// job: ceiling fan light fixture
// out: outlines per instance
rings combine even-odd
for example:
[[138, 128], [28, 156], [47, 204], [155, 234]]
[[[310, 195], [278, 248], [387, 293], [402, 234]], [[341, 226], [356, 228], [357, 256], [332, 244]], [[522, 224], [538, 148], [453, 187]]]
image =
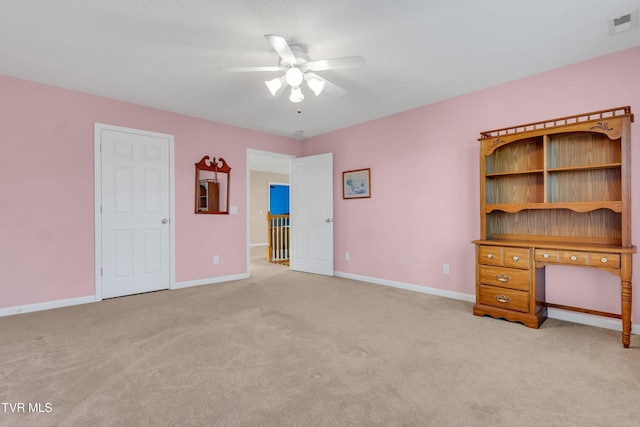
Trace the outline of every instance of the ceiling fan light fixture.
[[325, 84], [326, 83], [322, 80], [317, 79], [313, 78], [308, 78], [307, 83], [308, 87], [313, 91], [316, 96], [321, 95], [319, 94], [323, 91]]
[[289, 99], [290, 101], [294, 103], [298, 103], [302, 101], [304, 99], [304, 95], [299, 87], [292, 87], [291, 92]]
[[302, 82], [304, 78], [304, 76], [302, 72], [299, 68], [295, 67], [292, 67], [287, 70], [285, 75], [286, 81], [290, 86], [294, 87], [298, 87]]
[[265, 81], [265, 84], [270, 92], [273, 96], [276, 96], [276, 94], [282, 87], [282, 82], [280, 78], [273, 78], [275, 79]]
[[[330, 81], [314, 73], [318, 71], [359, 67], [365, 64], [364, 58], [357, 56], [335, 58], [311, 61], [306, 51], [306, 46], [298, 44], [290, 44], [283, 37], [272, 34], [265, 34], [265, 38], [279, 57], [278, 65], [262, 66], [218, 67], [218, 71], [237, 72], [252, 72], [256, 71], [269, 72], [285, 72], [281, 77], [264, 81], [273, 98], [278, 98], [285, 90], [287, 86], [291, 86], [290, 102], [301, 102], [304, 98], [300, 87], [305, 80], [309, 89], [317, 96], [326, 89], [326, 93], [335, 97], [343, 96], [346, 91]], [[623, 25], [632, 20], [631, 15], [626, 15], [616, 19], [614, 23]], [[635, 11], [633, 16], [638, 15]]]

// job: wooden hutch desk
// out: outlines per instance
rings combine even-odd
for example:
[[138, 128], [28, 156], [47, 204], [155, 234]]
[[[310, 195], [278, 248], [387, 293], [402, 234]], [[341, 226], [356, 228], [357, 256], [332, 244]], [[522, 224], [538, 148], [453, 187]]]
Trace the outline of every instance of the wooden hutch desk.
[[[475, 315], [487, 315], [520, 322], [529, 327], [538, 328], [547, 316], [547, 307], [551, 307], [622, 319], [622, 341], [624, 348], [630, 345], [632, 301], [632, 256], [637, 250], [631, 243], [630, 190], [630, 122], [634, 121], [629, 107], [621, 107], [480, 133], [480, 188], [481, 238], [473, 242], [476, 246], [476, 303], [473, 309]], [[545, 302], [545, 269], [546, 265], [567, 265], [602, 269], [621, 278], [621, 315]]]

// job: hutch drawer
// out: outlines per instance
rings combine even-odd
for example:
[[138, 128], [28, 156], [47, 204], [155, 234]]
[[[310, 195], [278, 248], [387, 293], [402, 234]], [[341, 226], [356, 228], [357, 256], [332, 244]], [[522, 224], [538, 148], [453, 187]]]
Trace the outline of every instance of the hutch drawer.
[[620, 254], [602, 253], [590, 253], [588, 259], [588, 264], [591, 266], [601, 267], [616, 268], [620, 267]]
[[583, 252], [573, 251], [561, 251], [560, 256], [560, 261], [564, 264], [573, 265], [571, 264], [580, 265], [587, 265], [587, 253]]
[[497, 246], [488, 246], [480, 245], [478, 251], [478, 264], [490, 265], [503, 266], [503, 251], [501, 247]]
[[552, 262], [557, 263], [560, 259], [560, 251], [555, 250], [543, 249], [535, 249], [535, 261]]
[[524, 269], [529, 269], [529, 249], [525, 248], [521, 248], [480, 245], [478, 252], [478, 264], [500, 266]]
[[504, 266], [508, 267], [524, 269], [529, 269], [529, 249], [525, 248], [516, 248], [504, 247]]
[[496, 287], [488, 285], [479, 285], [479, 299], [478, 303], [494, 307], [521, 312], [529, 312], [529, 293], [521, 291]]
[[529, 280], [529, 271], [527, 270], [482, 265], [481, 265], [480, 268], [479, 275], [480, 283], [484, 284], [488, 284], [499, 287], [529, 291], [530, 287]]

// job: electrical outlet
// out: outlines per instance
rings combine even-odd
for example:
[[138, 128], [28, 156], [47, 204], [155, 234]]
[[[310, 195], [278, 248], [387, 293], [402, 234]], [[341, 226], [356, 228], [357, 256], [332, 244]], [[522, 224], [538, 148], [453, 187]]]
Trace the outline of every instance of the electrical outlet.
[[443, 268], [442, 271], [444, 275], [449, 275], [450, 273], [450, 265], [448, 264], [443, 264]]
[[215, 265], [219, 264], [220, 260], [220, 257], [218, 255], [214, 255], [216, 256], [213, 256], [213, 264]]
[[345, 252], [345, 260], [348, 261], [350, 260], [350, 254], [349, 252]]

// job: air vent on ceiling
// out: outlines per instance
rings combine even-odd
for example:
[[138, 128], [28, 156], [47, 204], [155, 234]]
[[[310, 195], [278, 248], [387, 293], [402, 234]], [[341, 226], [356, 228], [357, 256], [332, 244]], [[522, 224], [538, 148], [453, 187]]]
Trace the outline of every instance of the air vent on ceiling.
[[615, 35], [638, 28], [638, 14], [637, 10], [632, 12], [613, 19], [609, 19], [609, 31], [610, 35]]

